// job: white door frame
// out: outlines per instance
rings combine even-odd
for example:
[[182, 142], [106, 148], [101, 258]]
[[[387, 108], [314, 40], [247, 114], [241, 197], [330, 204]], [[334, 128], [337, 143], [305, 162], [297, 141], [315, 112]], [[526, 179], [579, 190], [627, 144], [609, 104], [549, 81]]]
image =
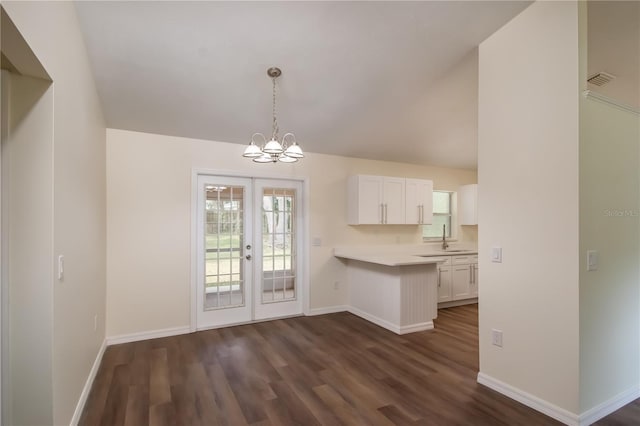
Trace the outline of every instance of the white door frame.
[[[300, 229], [304, 243], [302, 253], [303, 265], [300, 274], [299, 290], [302, 301], [302, 315], [309, 315], [309, 213], [309, 178], [279, 171], [256, 173], [252, 171], [239, 171], [199, 168], [192, 168], [191, 189], [191, 262], [190, 317], [190, 332], [197, 332], [197, 311], [198, 307], [196, 302], [198, 274], [198, 249], [197, 244], [198, 236], [198, 190], [197, 183], [199, 175], [205, 175], [223, 177], [241, 177], [253, 179], [292, 180], [302, 182], [303, 192], [300, 203], [302, 209], [302, 221]], [[282, 166], [276, 163], [275, 167]]]

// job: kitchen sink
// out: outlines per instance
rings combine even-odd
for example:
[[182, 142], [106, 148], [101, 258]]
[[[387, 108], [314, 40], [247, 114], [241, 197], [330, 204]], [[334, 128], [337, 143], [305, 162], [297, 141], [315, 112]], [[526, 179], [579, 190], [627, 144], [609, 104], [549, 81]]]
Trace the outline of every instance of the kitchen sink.
[[444, 253], [450, 252], [449, 253], [463, 252], [466, 252], [470, 250], [464, 249], [450, 249], [452, 250], [446, 249], [448, 250], [439, 250]]

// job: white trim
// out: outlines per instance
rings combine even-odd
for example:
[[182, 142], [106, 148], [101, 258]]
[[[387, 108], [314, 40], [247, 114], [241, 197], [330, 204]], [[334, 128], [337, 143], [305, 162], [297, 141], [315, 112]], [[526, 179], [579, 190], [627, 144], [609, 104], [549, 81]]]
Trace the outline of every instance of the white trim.
[[428, 321], [422, 323], [414, 324], [407, 326], [402, 326], [401, 325], [399, 335], [411, 333], [422, 331], [430, 330], [434, 329], [434, 325], [433, 321]]
[[107, 342], [105, 338], [97, 354], [82, 391], [70, 423], [71, 426], [77, 426], [83, 411], [94, 381], [101, 363], [103, 356], [107, 346]]
[[198, 195], [197, 184], [199, 173], [192, 169], [191, 190], [191, 232], [190, 236], [191, 242], [191, 248], [190, 259], [191, 263], [190, 290], [190, 331], [195, 332], [197, 328], [197, 268], [198, 264], [197, 259], [197, 229]]
[[596, 92], [589, 90], [584, 90], [583, 94], [585, 98], [601, 102], [612, 106], [622, 110], [628, 112], [638, 115], [640, 115], [640, 110], [632, 106], [625, 104]]
[[433, 329], [434, 325], [432, 321], [418, 324], [414, 324], [407, 326], [398, 326], [376, 316], [370, 314], [352, 306], [348, 306], [348, 312], [360, 317], [381, 327], [400, 335], [421, 331]]
[[551, 417], [567, 425], [574, 426], [579, 426], [579, 419], [578, 415], [570, 412], [551, 403], [496, 379], [479, 371], [477, 378], [477, 382], [502, 394], [525, 405]]
[[612, 413], [631, 402], [640, 397], [640, 385], [637, 385], [629, 389], [598, 405], [582, 413], [579, 417], [579, 425], [590, 425], [595, 422]]
[[116, 344], [126, 343], [157, 338], [166, 337], [191, 333], [191, 326], [182, 326], [180, 327], [175, 327], [163, 329], [141, 332], [127, 334], [107, 337], [106, 340], [108, 346]]
[[313, 316], [329, 314], [341, 312], [345, 312], [349, 310], [349, 307], [346, 305], [337, 305], [328, 307], [308, 309], [308, 312], [304, 314], [307, 316]]
[[303, 190], [302, 194], [303, 198], [302, 206], [303, 208], [303, 227], [301, 227], [304, 233], [303, 239], [305, 243], [303, 251], [303, 265], [302, 278], [303, 282], [302, 301], [302, 314], [307, 315], [310, 311], [310, 259], [311, 236], [310, 233], [310, 183], [308, 178], [303, 178], [302, 182]]

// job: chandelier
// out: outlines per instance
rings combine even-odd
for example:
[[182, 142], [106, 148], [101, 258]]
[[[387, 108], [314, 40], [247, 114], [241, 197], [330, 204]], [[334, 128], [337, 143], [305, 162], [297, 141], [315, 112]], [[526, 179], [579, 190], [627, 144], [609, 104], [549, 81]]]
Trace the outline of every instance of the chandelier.
[[[271, 138], [268, 142], [263, 133], [253, 133], [250, 143], [244, 151], [243, 156], [249, 158], [258, 163], [273, 163], [278, 162], [291, 163], [295, 162], [304, 157], [303, 151], [297, 143], [293, 133], [286, 133], [279, 143], [278, 136], [279, 129], [276, 114], [276, 79], [283, 73], [278, 67], [272, 67], [267, 70], [268, 75], [272, 80], [273, 93], [272, 102], [272, 131]], [[261, 144], [256, 145], [256, 138], [262, 139], [257, 141]]]

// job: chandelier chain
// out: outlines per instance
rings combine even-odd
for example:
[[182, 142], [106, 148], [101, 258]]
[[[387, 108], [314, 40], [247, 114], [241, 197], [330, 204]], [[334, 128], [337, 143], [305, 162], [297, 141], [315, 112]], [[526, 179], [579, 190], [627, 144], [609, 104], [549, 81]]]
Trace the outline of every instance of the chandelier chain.
[[272, 101], [272, 114], [273, 118], [272, 129], [272, 138], [273, 140], [277, 140], [279, 131], [276, 114], [276, 77], [272, 77], [273, 92]]

